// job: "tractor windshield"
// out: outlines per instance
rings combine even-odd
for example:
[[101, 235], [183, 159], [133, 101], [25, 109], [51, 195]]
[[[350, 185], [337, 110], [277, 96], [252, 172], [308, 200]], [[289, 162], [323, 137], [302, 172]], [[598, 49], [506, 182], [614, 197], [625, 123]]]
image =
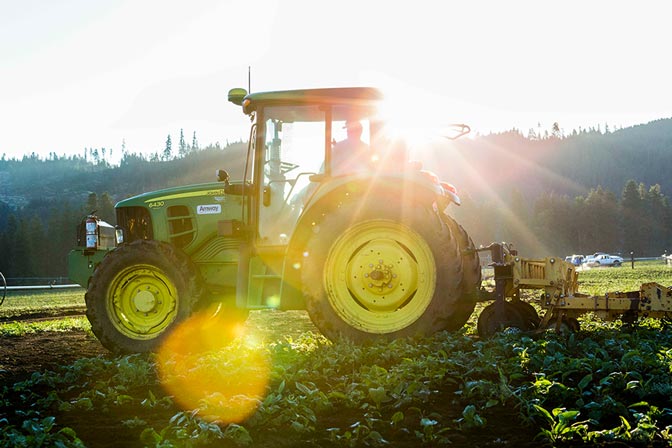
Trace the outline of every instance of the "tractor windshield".
[[279, 245], [287, 244], [300, 214], [318, 184], [310, 180], [313, 174], [324, 174], [336, 176], [353, 174], [367, 170], [370, 153], [370, 121], [362, 112], [351, 107], [316, 105], [293, 105], [289, 106], [267, 106], [263, 112], [263, 125], [264, 139], [261, 200], [259, 229], [260, 244]]

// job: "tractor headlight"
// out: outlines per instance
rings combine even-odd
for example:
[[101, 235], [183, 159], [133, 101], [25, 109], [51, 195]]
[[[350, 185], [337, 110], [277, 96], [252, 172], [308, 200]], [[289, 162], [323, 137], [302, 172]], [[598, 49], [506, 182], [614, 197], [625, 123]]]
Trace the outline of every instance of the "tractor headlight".
[[121, 245], [124, 241], [124, 235], [123, 228], [119, 226], [115, 226], [115, 241], [117, 246]]

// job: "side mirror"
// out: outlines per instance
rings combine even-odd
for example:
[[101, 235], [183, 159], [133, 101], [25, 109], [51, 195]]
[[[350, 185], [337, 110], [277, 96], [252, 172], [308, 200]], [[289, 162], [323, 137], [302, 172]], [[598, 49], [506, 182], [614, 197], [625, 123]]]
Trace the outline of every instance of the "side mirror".
[[243, 102], [243, 99], [247, 96], [247, 92], [245, 89], [241, 88], [234, 88], [228, 91], [228, 101], [236, 105], [241, 106]]
[[217, 181], [222, 182], [224, 182], [226, 186], [227, 185], [229, 184], [230, 177], [227, 171], [221, 169], [217, 169], [216, 172]]

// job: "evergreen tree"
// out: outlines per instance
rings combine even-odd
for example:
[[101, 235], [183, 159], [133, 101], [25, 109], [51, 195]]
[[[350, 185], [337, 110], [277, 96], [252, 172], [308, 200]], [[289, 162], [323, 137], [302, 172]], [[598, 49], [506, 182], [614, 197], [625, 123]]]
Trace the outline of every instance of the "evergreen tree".
[[587, 233], [589, 243], [585, 252], [588, 253], [600, 251], [611, 252], [617, 252], [620, 246], [619, 241], [619, 212], [617, 200], [613, 193], [598, 186], [597, 188], [590, 191], [584, 203], [585, 207], [584, 220], [582, 224]]
[[15, 215], [11, 214], [8, 219], [6, 235], [6, 253], [4, 257], [8, 262], [3, 272], [6, 277], [28, 277], [32, 275], [30, 247], [29, 247], [25, 221], [19, 218]]
[[92, 193], [89, 193], [87, 202], [85, 207], [84, 214], [88, 214], [95, 213], [98, 211], [99, 207], [98, 203], [97, 194], [94, 192], [90, 192]]
[[576, 229], [576, 239], [575, 243], [578, 248], [574, 253], [583, 254], [587, 254], [592, 250], [589, 232], [584, 223], [587, 216], [586, 198], [582, 196], [578, 196], [574, 198], [573, 211], [574, 209], [573, 217], [576, 223], [575, 227]]
[[163, 153], [163, 160], [170, 160], [172, 155], [172, 142], [170, 134], [168, 134]]
[[0, 231], [4, 231], [5, 227], [6, 228], [8, 216], [11, 214], [11, 210], [10, 206], [6, 203], [0, 200]]
[[651, 220], [649, 215], [650, 211], [650, 207], [648, 201], [648, 189], [646, 185], [640, 182], [638, 185], [638, 191], [641, 202], [640, 218], [636, 221], [639, 227], [639, 232], [641, 237], [641, 241], [638, 253], [642, 256], [650, 251], [650, 237], [654, 229], [652, 220]]
[[113, 200], [107, 192], [103, 192], [101, 196], [99, 203], [99, 211], [98, 216], [103, 220], [113, 225], [116, 221], [116, 219]]
[[66, 258], [68, 253], [76, 244], [76, 238], [77, 226], [83, 215], [79, 209], [73, 210], [69, 202], [64, 201], [52, 210], [47, 231], [49, 236], [46, 244], [49, 262], [48, 269], [48, 276], [67, 276], [67, 271]]
[[180, 129], [180, 135], [178, 153], [180, 158], [184, 158], [187, 154], [188, 150], [184, 137], [183, 129]]
[[14, 214], [9, 214], [7, 217], [7, 223], [0, 233], [0, 255], [0, 270], [6, 277], [10, 275], [11, 265], [13, 257], [10, 232], [11, 229], [16, 227], [16, 218]]
[[34, 276], [33, 264], [33, 260], [31, 252], [31, 246], [28, 237], [27, 220], [23, 218], [18, 221], [18, 230], [13, 239], [13, 255], [14, 275], [18, 277], [30, 277]]
[[42, 221], [38, 216], [33, 215], [28, 222], [27, 233], [29, 251], [31, 255], [31, 267], [32, 271], [31, 276], [46, 277], [47, 273], [49, 261], [49, 257], [47, 251], [47, 242]]
[[[578, 244], [575, 202], [566, 196], [552, 193], [543, 193], [534, 205], [534, 237], [538, 240], [536, 244], [537, 248], [536, 255], [542, 255], [552, 253], [578, 252]], [[541, 245], [543, 250], [538, 250]]]
[[6, 264], [4, 272], [5, 277], [18, 277], [18, 272], [16, 262], [16, 239], [19, 233], [19, 221], [15, 214], [11, 213], [8, 218], [5, 234], [6, 246], [5, 248], [6, 252], [4, 253], [2, 258], [6, 259]]
[[191, 148], [192, 151], [196, 151], [199, 149], [198, 144], [198, 142], [196, 136], [196, 131], [194, 131], [193, 134]]
[[650, 224], [651, 231], [648, 236], [646, 248], [646, 254], [650, 256], [656, 256], [662, 254], [665, 250], [666, 242], [667, 238], [664, 232], [667, 226], [666, 219], [667, 200], [660, 190], [660, 185], [657, 184], [650, 187], [646, 196], [647, 213]]
[[620, 224], [622, 235], [623, 249], [626, 253], [633, 252], [638, 255], [642, 254], [645, 244], [643, 230], [643, 221], [646, 219], [644, 209], [644, 203], [637, 184], [634, 180], [630, 179], [626, 184], [622, 192], [620, 206], [621, 211], [620, 216]]

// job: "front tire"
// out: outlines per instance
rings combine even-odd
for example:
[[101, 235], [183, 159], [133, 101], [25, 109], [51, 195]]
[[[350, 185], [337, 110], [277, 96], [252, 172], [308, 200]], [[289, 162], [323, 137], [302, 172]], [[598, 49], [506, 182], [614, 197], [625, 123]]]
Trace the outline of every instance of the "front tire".
[[189, 316], [201, 295], [194, 267], [184, 255], [179, 254], [172, 246], [161, 242], [141, 240], [122, 246], [108, 253], [95, 271], [86, 294], [87, 315], [94, 333], [105, 347], [116, 354], [154, 351], [176, 324]]
[[456, 306], [461, 296], [462, 261], [458, 252], [457, 241], [435, 213], [429, 208], [418, 205], [402, 207], [394, 205], [395, 201], [380, 200], [375, 203], [343, 205], [327, 214], [323, 221], [312, 226], [313, 234], [307, 244], [303, 262], [302, 281], [308, 312], [315, 325], [330, 339], [344, 337], [359, 342], [375, 339], [390, 339], [407, 336], [426, 335], [449, 328], [461, 327], [466, 321]]

